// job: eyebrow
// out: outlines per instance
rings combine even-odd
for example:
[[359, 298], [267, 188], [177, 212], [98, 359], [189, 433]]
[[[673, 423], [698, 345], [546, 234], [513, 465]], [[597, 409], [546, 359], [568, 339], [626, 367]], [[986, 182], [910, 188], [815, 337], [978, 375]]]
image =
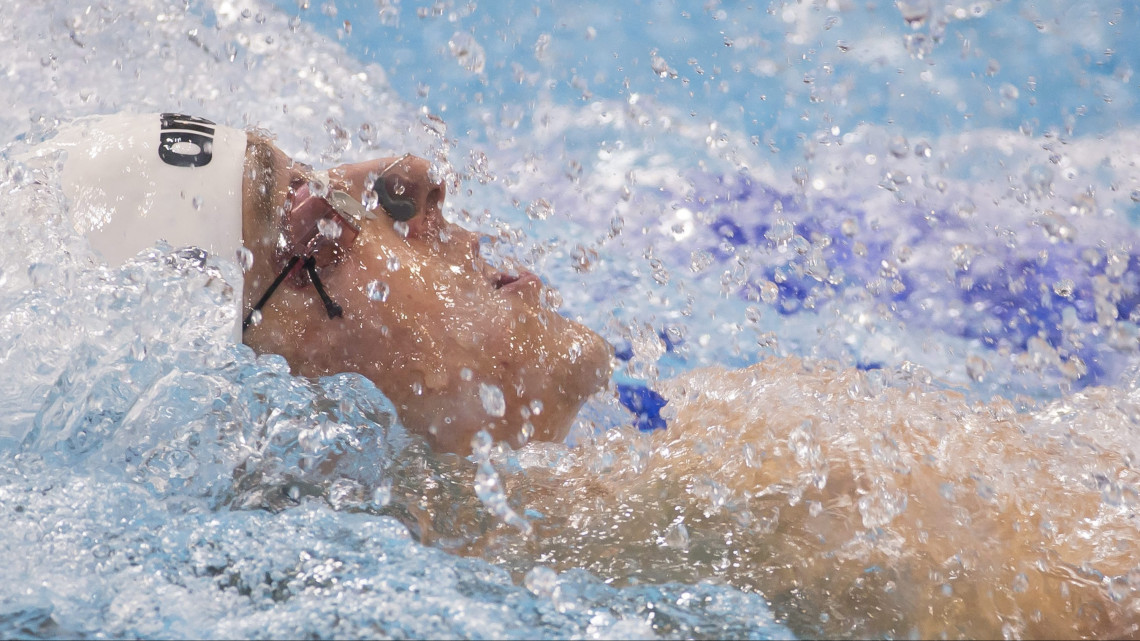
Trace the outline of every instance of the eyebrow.
[[251, 134], [247, 142], [250, 159], [248, 170], [254, 186], [253, 192], [255, 215], [258, 220], [264, 223], [272, 223], [274, 219], [274, 195], [276, 190], [278, 169], [274, 157], [274, 147], [271, 141], [264, 137]]

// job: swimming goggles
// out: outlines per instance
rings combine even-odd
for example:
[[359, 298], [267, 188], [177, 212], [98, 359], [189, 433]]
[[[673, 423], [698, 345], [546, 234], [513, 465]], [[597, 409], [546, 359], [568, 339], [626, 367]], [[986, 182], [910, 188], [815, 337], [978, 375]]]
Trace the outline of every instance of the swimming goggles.
[[[278, 255], [283, 268], [243, 321], [243, 331], [259, 322], [262, 309], [285, 279], [292, 276], [296, 287], [301, 288], [311, 283], [316, 290], [330, 319], [343, 316], [343, 308], [328, 295], [319, 277], [319, 270], [339, 263], [351, 248], [359, 234], [363, 222], [377, 217], [346, 192], [334, 189], [325, 197], [312, 193], [307, 180], [294, 186], [293, 204], [286, 218], [285, 237], [298, 239], [285, 251]], [[388, 165], [375, 180], [373, 188], [379, 203], [390, 217], [397, 221], [405, 222], [417, 215], [413, 199], [390, 193], [384, 179], [389, 171], [409, 156], [405, 155]]]

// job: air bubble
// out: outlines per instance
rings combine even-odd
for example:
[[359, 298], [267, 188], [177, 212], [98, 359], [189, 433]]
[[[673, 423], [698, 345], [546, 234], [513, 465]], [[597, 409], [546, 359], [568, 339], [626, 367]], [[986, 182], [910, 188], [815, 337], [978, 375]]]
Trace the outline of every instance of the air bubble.
[[390, 289], [387, 283], [377, 280], [371, 280], [366, 287], [366, 294], [371, 301], [384, 303], [389, 298]]

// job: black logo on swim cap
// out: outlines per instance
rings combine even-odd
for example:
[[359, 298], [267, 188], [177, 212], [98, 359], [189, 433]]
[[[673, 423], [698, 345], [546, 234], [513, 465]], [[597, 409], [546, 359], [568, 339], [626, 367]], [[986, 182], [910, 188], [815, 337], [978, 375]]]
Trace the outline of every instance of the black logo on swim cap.
[[215, 123], [202, 118], [174, 113], [161, 113], [159, 155], [162, 161], [169, 165], [181, 167], [200, 167], [208, 165], [212, 159], [212, 148]]

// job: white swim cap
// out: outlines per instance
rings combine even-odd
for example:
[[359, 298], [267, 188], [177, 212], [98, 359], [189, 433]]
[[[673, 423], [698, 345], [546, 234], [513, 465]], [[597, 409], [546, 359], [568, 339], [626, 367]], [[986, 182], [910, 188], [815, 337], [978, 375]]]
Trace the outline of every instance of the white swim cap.
[[247, 139], [244, 131], [219, 126], [200, 118], [167, 113], [163, 114], [102, 116], [79, 119], [63, 127], [57, 135], [35, 149], [32, 156], [45, 156], [59, 149], [66, 152], [62, 173], [62, 186], [70, 206], [76, 231], [87, 236], [94, 249], [115, 267], [161, 239], [176, 247], [195, 246], [219, 257], [233, 260], [242, 244], [242, 179]]
[[[217, 257], [233, 261], [242, 245], [242, 184], [247, 138], [244, 131], [216, 125], [205, 119], [170, 113], [141, 115], [128, 114], [82, 118], [61, 127], [59, 133], [20, 159], [26, 162], [64, 152], [61, 179], [63, 191], [68, 201], [76, 231], [86, 236], [94, 249], [113, 267], [162, 240], [174, 247], [197, 247]], [[233, 283], [239, 318], [243, 301], [243, 282]], [[241, 322], [235, 323], [234, 338], [241, 342]]]

